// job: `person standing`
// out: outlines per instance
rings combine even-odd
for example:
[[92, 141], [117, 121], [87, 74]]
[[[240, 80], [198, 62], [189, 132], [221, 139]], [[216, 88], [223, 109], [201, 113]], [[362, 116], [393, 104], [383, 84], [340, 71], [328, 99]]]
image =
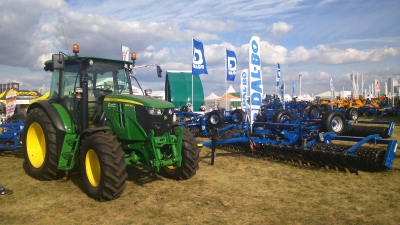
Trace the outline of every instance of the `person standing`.
[[199, 110], [202, 111], [206, 111], [206, 108], [203, 102]]

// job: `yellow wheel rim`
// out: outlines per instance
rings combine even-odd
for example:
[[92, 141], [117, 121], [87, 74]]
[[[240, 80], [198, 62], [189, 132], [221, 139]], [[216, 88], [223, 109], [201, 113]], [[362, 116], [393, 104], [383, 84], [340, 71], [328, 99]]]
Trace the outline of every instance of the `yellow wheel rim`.
[[43, 164], [45, 159], [46, 153], [46, 146], [44, 133], [42, 128], [37, 122], [33, 122], [29, 127], [27, 132], [26, 143], [27, 154], [30, 162], [33, 167], [36, 168], [40, 168]]
[[93, 149], [89, 149], [87, 153], [86, 152], [85, 163], [86, 172], [88, 180], [93, 187], [97, 187], [99, 185], [101, 177], [101, 169], [99, 159], [96, 153]]
[[166, 166], [167, 168], [171, 170], [174, 170], [179, 167], [175, 164], [174, 165]]

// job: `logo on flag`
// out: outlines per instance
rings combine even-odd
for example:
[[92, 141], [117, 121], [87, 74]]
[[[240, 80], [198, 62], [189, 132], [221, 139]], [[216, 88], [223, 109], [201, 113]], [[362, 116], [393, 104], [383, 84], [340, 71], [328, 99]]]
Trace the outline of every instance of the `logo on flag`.
[[236, 71], [237, 59], [234, 51], [233, 51], [226, 49], [226, 54], [227, 60], [226, 58], [227, 66], [227, 80], [230, 81], [234, 81], [236, 75]]
[[206, 63], [204, 53], [203, 44], [199, 41], [193, 38], [193, 49], [192, 54], [193, 58], [192, 63], [192, 73], [193, 75], [208, 74], [206, 67]]
[[276, 87], [279, 87], [280, 77], [280, 65], [279, 62], [277, 68], [276, 83]]
[[122, 60], [127, 61], [129, 61], [129, 47], [123, 46], [121, 46], [122, 54]]

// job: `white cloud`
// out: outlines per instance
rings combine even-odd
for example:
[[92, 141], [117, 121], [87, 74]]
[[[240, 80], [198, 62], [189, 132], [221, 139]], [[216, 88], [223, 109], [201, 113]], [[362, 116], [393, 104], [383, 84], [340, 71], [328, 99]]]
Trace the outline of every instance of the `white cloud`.
[[268, 34], [272, 35], [276, 37], [281, 37], [288, 32], [293, 29], [293, 25], [288, 24], [284, 22], [276, 22], [278, 23], [274, 23], [271, 27], [267, 28], [267, 34]]

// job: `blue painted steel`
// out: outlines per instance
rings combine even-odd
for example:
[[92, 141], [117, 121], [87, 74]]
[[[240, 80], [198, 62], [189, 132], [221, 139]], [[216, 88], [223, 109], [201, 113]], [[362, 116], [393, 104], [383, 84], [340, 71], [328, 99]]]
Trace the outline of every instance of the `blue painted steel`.
[[1, 123], [0, 126], [1, 130], [0, 137], [0, 150], [17, 150], [19, 146], [19, 142], [24, 124], [21, 119], [17, 122], [13, 123]]

